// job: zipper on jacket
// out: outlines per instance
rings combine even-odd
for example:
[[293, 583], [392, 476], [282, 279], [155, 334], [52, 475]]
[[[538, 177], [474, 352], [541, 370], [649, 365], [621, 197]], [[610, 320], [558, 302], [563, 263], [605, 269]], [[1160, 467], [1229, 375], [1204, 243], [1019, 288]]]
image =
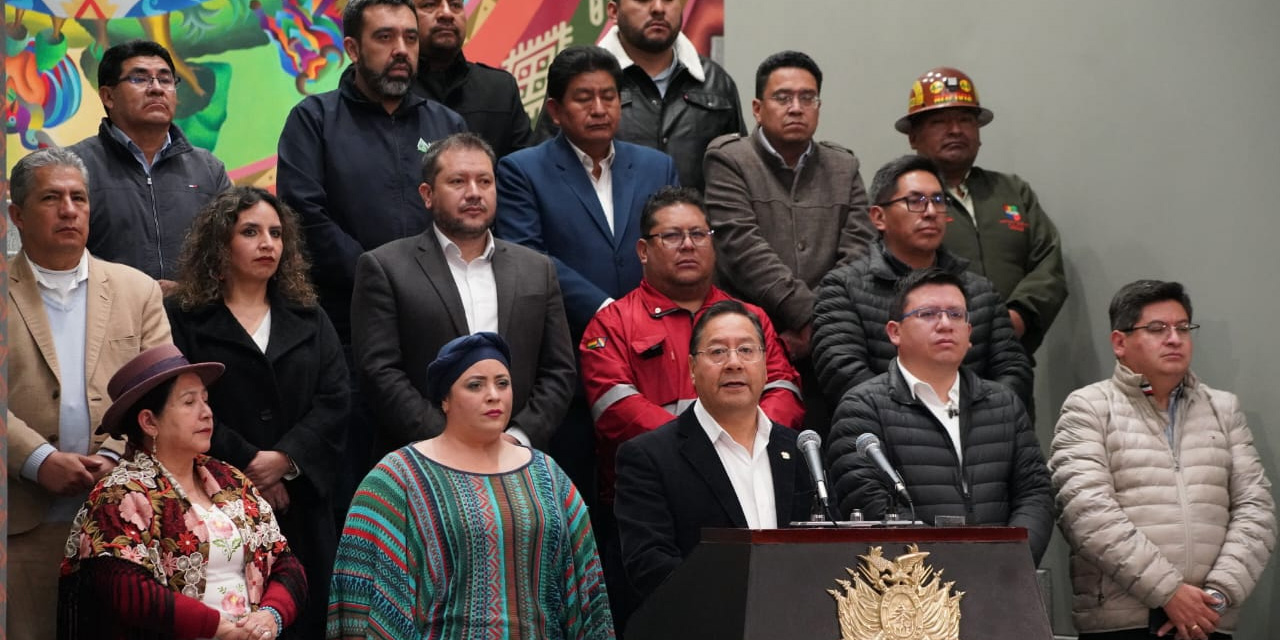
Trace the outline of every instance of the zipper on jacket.
[[162, 238], [156, 198], [153, 185], [152, 176], [148, 172], [146, 179], [152, 207], [153, 220], [156, 236], [157, 255], [159, 262], [159, 269], [160, 279], [166, 279], [165, 267]]

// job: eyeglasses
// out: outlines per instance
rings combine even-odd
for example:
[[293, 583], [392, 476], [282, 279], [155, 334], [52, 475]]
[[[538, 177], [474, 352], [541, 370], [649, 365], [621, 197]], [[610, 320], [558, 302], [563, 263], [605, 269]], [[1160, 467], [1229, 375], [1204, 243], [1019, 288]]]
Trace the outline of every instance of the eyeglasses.
[[722, 365], [728, 362], [731, 353], [736, 353], [740, 362], [745, 363], [752, 363], [759, 360], [763, 352], [763, 348], [755, 345], [741, 345], [735, 348], [715, 347], [693, 352], [693, 356], [704, 355], [711, 364]]
[[1171, 327], [1181, 336], [1188, 336], [1201, 327], [1200, 325], [1187, 322], [1182, 322], [1175, 324], [1170, 324], [1166, 322], [1157, 320], [1158, 321], [1152, 321], [1145, 325], [1137, 325], [1124, 329], [1120, 330], [1125, 333], [1131, 333], [1140, 330], [1144, 330], [1149, 334], [1159, 336], [1164, 335]]
[[968, 312], [964, 309], [956, 308], [926, 307], [922, 307], [903, 314], [901, 319], [912, 317], [916, 317], [926, 322], [937, 323], [944, 315], [953, 322], [963, 322], [967, 321]]
[[877, 204], [881, 207], [887, 207], [897, 202], [901, 202], [905, 203], [907, 210], [914, 213], [921, 213], [925, 212], [929, 203], [933, 204], [935, 211], [940, 212], [946, 211], [947, 207], [947, 200], [945, 195], [941, 193], [937, 193], [932, 195], [910, 195], [897, 198]]
[[789, 107], [794, 101], [798, 101], [799, 105], [802, 109], [817, 108], [821, 106], [821, 98], [815, 93], [808, 92], [796, 93], [788, 91], [779, 91], [769, 96], [769, 99], [780, 107]]
[[690, 240], [695, 247], [702, 247], [707, 245], [710, 238], [714, 233], [714, 230], [704, 229], [695, 229], [684, 231], [671, 231], [646, 235], [646, 239], [658, 238], [667, 249], [675, 250], [680, 248], [684, 243], [686, 237]]
[[138, 88], [149, 88], [153, 81], [156, 84], [163, 90], [167, 91], [175, 89], [176, 85], [180, 83], [181, 79], [175, 76], [167, 74], [162, 74], [153, 76], [145, 73], [137, 72], [125, 76], [119, 79], [116, 84], [127, 83]]

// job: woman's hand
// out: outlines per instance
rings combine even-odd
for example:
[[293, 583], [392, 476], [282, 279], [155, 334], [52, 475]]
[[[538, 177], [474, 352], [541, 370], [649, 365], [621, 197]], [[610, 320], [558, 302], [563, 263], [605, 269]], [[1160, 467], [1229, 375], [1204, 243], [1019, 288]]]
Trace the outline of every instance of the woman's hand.
[[264, 497], [271, 506], [273, 510], [279, 513], [283, 513], [288, 509], [290, 502], [288, 491], [283, 483], [277, 483], [259, 489], [260, 494]]
[[233, 622], [225, 618], [221, 618], [214, 636], [216, 640], [258, 640], [249, 635], [247, 630]]
[[290, 466], [288, 456], [279, 451], [261, 450], [251, 461], [244, 471], [251, 481], [261, 489], [279, 482], [288, 471]]
[[276, 625], [275, 618], [269, 611], [258, 610], [239, 620], [235, 625], [245, 632], [244, 638], [251, 640], [271, 640], [277, 637], [280, 631]]

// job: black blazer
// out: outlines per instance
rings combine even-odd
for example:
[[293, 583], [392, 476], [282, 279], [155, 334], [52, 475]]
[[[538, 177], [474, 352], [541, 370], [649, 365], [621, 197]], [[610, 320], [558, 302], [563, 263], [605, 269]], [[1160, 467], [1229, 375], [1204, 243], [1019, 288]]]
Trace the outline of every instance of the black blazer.
[[[372, 408], [377, 426], [375, 458], [411, 442], [438, 435], [444, 428], [444, 414], [425, 397], [427, 367], [445, 343], [470, 332], [460, 296], [435, 232], [430, 228], [423, 234], [391, 242], [361, 256], [357, 264], [352, 309], [353, 361], [368, 405]], [[514, 396], [511, 425], [525, 431], [534, 446], [543, 450], [562, 420], [576, 384], [576, 364], [555, 269], [548, 258], [532, 250], [497, 239], [492, 262], [498, 297], [499, 333], [509, 342]]]
[[[624, 442], [618, 450], [615, 511], [621, 541], [623, 561], [629, 581], [643, 599], [675, 569], [700, 541], [703, 527], [747, 528], [747, 522], [729, 479], [712, 444], [691, 407], [674, 420], [657, 429]], [[815, 490], [796, 446], [797, 432], [773, 422], [768, 447], [779, 527], [786, 527], [790, 521], [808, 519]]]

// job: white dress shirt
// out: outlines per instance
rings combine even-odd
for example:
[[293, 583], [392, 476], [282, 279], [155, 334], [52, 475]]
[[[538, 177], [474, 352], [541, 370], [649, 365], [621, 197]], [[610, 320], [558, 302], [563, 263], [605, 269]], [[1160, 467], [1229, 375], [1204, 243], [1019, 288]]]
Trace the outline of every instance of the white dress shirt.
[[495, 251], [495, 244], [492, 234], [488, 234], [486, 247], [480, 256], [468, 262], [462, 258], [461, 251], [457, 244], [447, 237], [433, 224], [433, 230], [440, 244], [461, 299], [465, 314], [469, 333], [473, 334], [481, 331], [498, 332], [498, 298], [492, 264], [492, 258]]
[[947, 398], [945, 402], [937, 395], [932, 386], [916, 377], [899, 361], [895, 360], [915, 398], [921, 401], [934, 415], [945, 428], [951, 439], [959, 462], [963, 460], [958, 409], [960, 376], [957, 374], [955, 379], [947, 394]]
[[599, 178], [594, 175], [596, 163], [590, 156], [571, 143], [570, 146], [581, 162], [594, 189], [605, 216], [611, 233], [616, 233], [611, 172], [611, 168], [615, 158], [615, 148], [611, 141], [608, 155], [599, 163], [600, 171]]
[[771, 420], [758, 408], [755, 440], [750, 451], [734, 440], [706, 410], [699, 401], [694, 401], [694, 411], [699, 423], [712, 443], [721, 463], [729, 478], [750, 529], [775, 529], [778, 525], [772, 472], [767, 450], [772, 426]]

